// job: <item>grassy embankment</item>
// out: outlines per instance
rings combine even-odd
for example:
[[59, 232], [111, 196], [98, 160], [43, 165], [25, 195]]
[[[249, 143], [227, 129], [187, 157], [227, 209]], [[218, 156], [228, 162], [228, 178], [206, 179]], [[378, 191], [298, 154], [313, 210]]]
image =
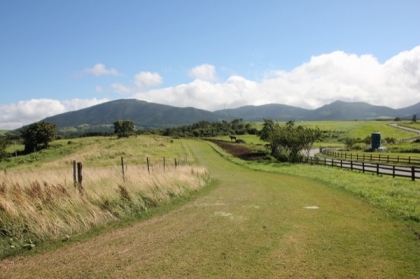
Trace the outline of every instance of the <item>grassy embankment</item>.
[[[259, 171], [254, 171], [224, 159], [206, 143], [195, 141], [187, 141], [201, 165], [205, 165], [219, 182], [210, 192], [173, 211], [137, 224], [104, 234], [45, 253], [5, 260], [0, 263], [0, 278], [54, 278], [61, 277], [84, 278], [305, 278], [419, 278], [418, 263], [420, 259], [420, 242], [415, 232], [419, 229], [415, 222], [400, 219], [368, 203], [344, 190], [329, 187], [323, 182], [292, 175]], [[296, 166], [282, 166], [291, 170]]]
[[[142, 214], [149, 209], [178, 197], [183, 196], [208, 184], [209, 176], [205, 168], [194, 166], [194, 159], [188, 149], [178, 141], [174, 142], [167, 138], [157, 137], [138, 137], [127, 139], [103, 138], [88, 138], [54, 142], [50, 148], [35, 154], [9, 159], [1, 164], [0, 187], [0, 258], [22, 248], [32, 249], [38, 243], [52, 239], [64, 240], [95, 227], [120, 219]], [[74, 187], [73, 179], [72, 160], [83, 162], [83, 190]], [[125, 167], [123, 180], [121, 164], [121, 157], [124, 157]], [[145, 163], [148, 156], [150, 164], [150, 175]], [[175, 168], [175, 158], [183, 163]], [[164, 169], [163, 160], [166, 156]]]

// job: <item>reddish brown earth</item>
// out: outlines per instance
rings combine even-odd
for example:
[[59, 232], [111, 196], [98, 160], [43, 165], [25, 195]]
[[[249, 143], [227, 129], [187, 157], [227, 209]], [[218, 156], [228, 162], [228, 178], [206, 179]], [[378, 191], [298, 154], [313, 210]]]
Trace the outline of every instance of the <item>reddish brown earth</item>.
[[263, 158], [266, 154], [264, 151], [255, 151], [244, 145], [238, 143], [230, 142], [222, 140], [210, 139], [204, 139], [206, 140], [214, 143], [229, 153], [236, 157], [240, 158], [244, 160], [259, 160]]

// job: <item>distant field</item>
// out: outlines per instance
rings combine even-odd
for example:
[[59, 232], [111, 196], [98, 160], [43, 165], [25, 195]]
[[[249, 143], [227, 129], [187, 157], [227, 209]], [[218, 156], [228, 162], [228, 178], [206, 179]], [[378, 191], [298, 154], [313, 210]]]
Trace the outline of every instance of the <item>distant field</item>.
[[[182, 141], [158, 136], [139, 136], [121, 140], [114, 137], [92, 137], [57, 140], [51, 143], [48, 149], [35, 153], [24, 156], [12, 157], [0, 162], [0, 169], [7, 168], [33, 169], [39, 167], [46, 168], [67, 167], [68, 162], [75, 160], [82, 161], [93, 167], [114, 165], [119, 163], [122, 156], [128, 165], [133, 164], [145, 164], [148, 157], [151, 164], [155, 164], [159, 161], [162, 162], [164, 156], [173, 164], [174, 159], [185, 161], [192, 163], [194, 159], [190, 152], [182, 145]], [[8, 147], [9, 153], [14, 151], [14, 144]], [[23, 145], [17, 145], [17, 150], [23, 150]]]
[[[317, 127], [321, 130], [332, 131], [339, 131], [344, 132], [341, 137], [359, 138], [363, 139], [367, 136], [370, 136], [372, 132], [380, 132], [382, 137], [382, 138], [391, 137], [389, 138], [401, 139], [413, 137], [416, 133], [405, 131], [390, 126], [388, 125], [395, 122], [393, 121], [304, 121], [300, 122], [295, 122], [295, 125], [300, 125], [306, 127], [314, 128]], [[258, 130], [262, 128], [262, 123], [257, 123]], [[411, 125], [412, 127], [416, 127], [420, 130], [420, 125]], [[281, 125], [286, 123], [284, 122], [276, 122]]]
[[0, 130], [0, 135], [3, 135], [7, 133], [9, 131], [7, 130]]
[[420, 130], [420, 121], [418, 122], [407, 121], [405, 122], [400, 122], [398, 123], [399, 125], [415, 129]]

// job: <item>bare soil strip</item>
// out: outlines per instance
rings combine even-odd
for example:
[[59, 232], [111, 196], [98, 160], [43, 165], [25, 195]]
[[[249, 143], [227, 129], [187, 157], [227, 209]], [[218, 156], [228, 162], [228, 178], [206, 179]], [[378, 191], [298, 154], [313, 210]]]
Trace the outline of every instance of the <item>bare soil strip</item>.
[[419, 278], [420, 242], [404, 222], [392, 219], [383, 212], [343, 192], [326, 187], [320, 183], [290, 176], [252, 171], [234, 164], [220, 157], [208, 144], [190, 140], [188, 144], [200, 163], [208, 168], [220, 184], [207, 195], [164, 215], [158, 216], [143, 222], [52, 251], [26, 257], [17, 257], [0, 261], [0, 278], [286, 278]]

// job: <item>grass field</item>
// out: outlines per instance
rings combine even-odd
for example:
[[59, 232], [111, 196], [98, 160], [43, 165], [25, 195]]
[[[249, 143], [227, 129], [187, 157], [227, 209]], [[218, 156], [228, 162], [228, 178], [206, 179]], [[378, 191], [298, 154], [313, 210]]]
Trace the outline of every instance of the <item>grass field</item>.
[[[0, 278], [192, 278], [420, 278], [418, 266], [420, 259], [419, 223], [372, 203], [368, 199], [344, 187], [337, 187], [333, 185], [349, 185], [365, 181], [362, 174], [331, 173], [326, 180], [335, 180], [330, 182], [320, 179], [326, 174], [313, 168], [302, 169], [284, 165], [275, 174], [274, 170], [255, 171], [224, 158], [206, 143], [195, 141], [182, 141], [185, 147], [191, 150], [199, 164], [205, 166], [218, 182], [217, 186], [187, 204], [131, 226], [113, 230], [79, 242], [70, 242], [59, 249], [38, 253], [32, 252], [27, 255], [3, 260], [0, 264]], [[396, 195], [403, 194], [405, 185], [399, 184], [401, 180], [395, 180], [396, 187], [402, 191]], [[390, 183], [378, 177], [370, 181], [376, 183]], [[310, 176], [317, 172], [321, 177]], [[414, 189], [419, 183], [411, 183]], [[306, 172], [305, 177], [298, 177]]]
[[[313, 128], [317, 127], [321, 130], [330, 131], [338, 131], [343, 133], [339, 137], [362, 138], [363, 140], [366, 136], [370, 136], [372, 132], [381, 132], [382, 138], [389, 137], [398, 139], [409, 138], [416, 134], [414, 133], [397, 129], [388, 125], [395, 122], [393, 121], [303, 121], [301, 122], [295, 122], [295, 125], [300, 125], [306, 127]], [[258, 123], [259, 130], [262, 128], [262, 123]], [[281, 125], [286, 123], [284, 122], [278, 122]], [[402, 122], [401, 124], [410, 123], [408, 122]]]
[[[87, 231], [91, 229], [116, 220], [142, 214], [150, 209], [178, 197], [184, 196], [208, 184], [210, 178], [208, 173], [204, 168], [194, 165], [194, 158], [181, 142], [159, 137], [139, 137], [119, 140], [109, 138], [89, 138], [79, 139], [71, 142], [55, 141], [50, 148], [39, 153], [10, 159], [8, 163], [16, 163], [14, 168], [5, 168], [0, 174], [0, 258], [21, 249], [29, 248], [51, 239], [64, 239]], [[83, 162], [83, 189], [74, 186], [72, 160]], [[125, 158], [124, 177], [122, 172], [121, 157]], [[175, 167], [175, 158], [181, 164]], [[145, 164], [149, 159], [149, 167]]]

